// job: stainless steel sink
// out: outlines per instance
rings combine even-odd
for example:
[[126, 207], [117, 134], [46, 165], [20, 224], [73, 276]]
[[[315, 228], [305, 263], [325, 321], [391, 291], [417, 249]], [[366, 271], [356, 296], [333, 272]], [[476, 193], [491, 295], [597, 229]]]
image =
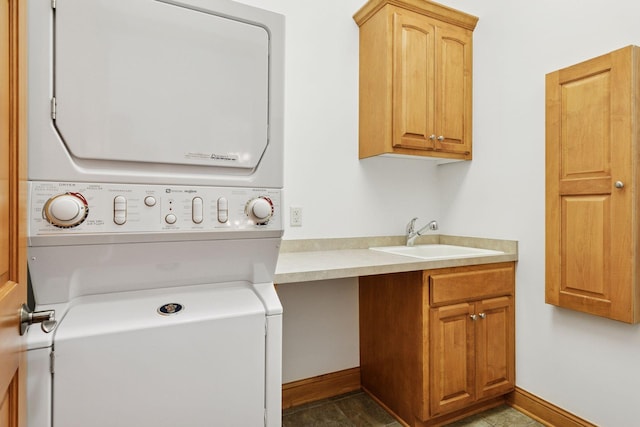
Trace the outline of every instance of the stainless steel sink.
[[505, 253], [500, 251], [459, 246], [436, 244], [429, 244], [425, 245], [403, 246], [371, 247], [371, 250], [379, 251], [394, 254], [429, 260], [464, 258], [492, 255], [500, 255]]

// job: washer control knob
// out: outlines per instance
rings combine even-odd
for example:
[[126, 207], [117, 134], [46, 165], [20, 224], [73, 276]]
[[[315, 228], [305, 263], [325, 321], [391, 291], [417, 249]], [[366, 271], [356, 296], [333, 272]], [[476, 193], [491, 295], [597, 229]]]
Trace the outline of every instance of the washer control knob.
[[79, 193], [69, 193], [59, 194], [47, 200], [43, 208], [43, 218], [53, 225], [60, 228], [70, 228], [78, 226], [86, 219], [89, 210], [87, 201], [83, 195]]
[[258, 224], [262, 225], [266, 224], [273, 215], [274, 211], [273, 202], [267, 196], [261, 196], [256, 198], [252, 199], [247, 203], [245, 207], [245, 211], [246, 215]]

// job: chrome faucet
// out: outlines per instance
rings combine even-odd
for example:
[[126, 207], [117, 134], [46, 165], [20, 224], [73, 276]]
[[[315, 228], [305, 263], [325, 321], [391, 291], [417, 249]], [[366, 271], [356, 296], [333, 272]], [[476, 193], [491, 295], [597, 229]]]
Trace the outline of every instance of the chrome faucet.
[[437, 221], [433, 220], [417, 231], [415, 229], [415, 223], [418, 218], [416, 217], [411, 219], [407, 225], [406, 230], [406, 246], [413, 246], [416, 238], [422, 235], [423, 232], [428, 229], [431, 230], [438, 230], [438, 226]]

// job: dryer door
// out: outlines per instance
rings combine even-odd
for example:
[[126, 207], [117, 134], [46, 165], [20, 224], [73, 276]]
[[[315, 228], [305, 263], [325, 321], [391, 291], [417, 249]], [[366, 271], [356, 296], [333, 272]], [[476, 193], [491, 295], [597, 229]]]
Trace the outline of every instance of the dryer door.
[[55, 17], [55, 125], [70, 154], [81, 159], [219, 166], [254, 170], [268, 144], [269, 35], [266, 29], [258, 25], [216, 15], [210, 11], [149, 0], [65, 0], [57, 3]]

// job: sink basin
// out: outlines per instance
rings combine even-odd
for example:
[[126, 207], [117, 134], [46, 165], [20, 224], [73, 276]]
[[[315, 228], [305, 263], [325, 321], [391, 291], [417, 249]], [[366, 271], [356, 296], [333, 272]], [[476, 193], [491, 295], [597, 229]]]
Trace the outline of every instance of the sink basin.
[[403, 246], [373, 247], [369, 249], [378, 251], [428, 260], [463, 258], [476, 257], [490, 255], [497, 255], [504, 254], [504, 252], [492, 250], [460, 246], [436, 244], [429, 244], [425, 245]]

